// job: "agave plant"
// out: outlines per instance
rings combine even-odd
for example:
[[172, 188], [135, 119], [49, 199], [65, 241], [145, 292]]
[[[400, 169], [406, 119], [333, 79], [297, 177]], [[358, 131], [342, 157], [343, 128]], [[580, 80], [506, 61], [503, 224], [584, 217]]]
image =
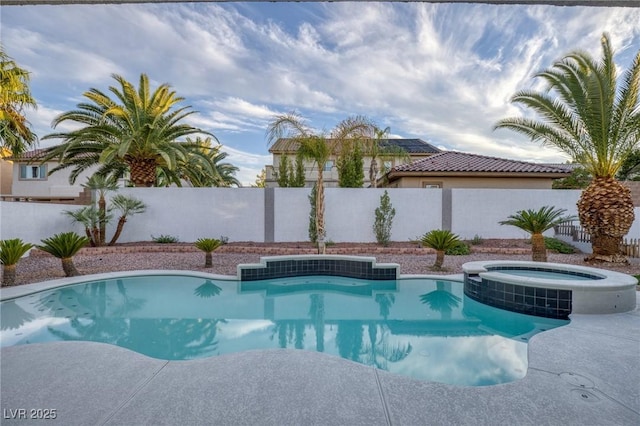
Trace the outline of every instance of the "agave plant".
[[443, 264], [446, 251], [457, 245], [460, 241], [459, 236], [453, 233], [449, 230], [441, 230], [432, 230], [421, 237], [421, 241], [422, 245], [432, 248], [436, 250], [436, 260], [433, 266], [433, 269], [441, 269]]
[[23, 242], [21, 239], [15, 238], [17, 239], [0, 240], [0, 261], [3, 265], [3, 275], [2, 286], [10, 286], [15, 284], [16, 272], [16, 266], [18, 262], [27, 251], [33, 247], [32, 244]]
[[195, 241], [195, 246], [199, 249], [205, 252], [205, 268], [209, 268], [212, 267], [212, 252], [222, 245], [222, 241], [218, 239], [210, 238], [202, 238]]
[[89, 239], [73, 232], [56, 234], [50, 238], [42, 240], [42, 245], [37, 246], [39, 249], [51, 254], [56, 257], [61, 259], [62, 263], [62, 266], [66, 276], [69, 277], [80, 275], [73, 262], [73, 256], [83, 247], [89, 243]]
[[516, 214], [508, 216], [508, 220], [498, 222], [502, 225], [509, 225], [517, 227], [531, 234], [532, 238], [532, 261], [547, 262], [547, 253], [543, 233], [557, 225], [563, 222], [574, 220], [576, 216], [563, 216], [566, 211], [565, 209], [556, 209], [552, 206], [545, 206], [536, 211], [531, 209], [518, 211]]

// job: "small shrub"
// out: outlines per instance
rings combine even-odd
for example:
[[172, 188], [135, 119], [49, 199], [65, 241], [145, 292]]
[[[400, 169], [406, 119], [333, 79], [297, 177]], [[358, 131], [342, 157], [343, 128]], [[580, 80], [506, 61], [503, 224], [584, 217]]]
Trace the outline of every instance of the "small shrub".
[[50, 238], [42, 240], [42, 245], [36, 246], [41, 250], [46, 252], [60, 259], [66, 276], [69, 277], [80, 275], [73, 262], [73, 256], [83, 247], [89, 243], [89, 238], [79, 235], [73, 232], [56, 234]]
[[152, 234], [151, 237], [154, 242], [164, 244], [175, 243], [179, 242], [179, 238], [169, 235], [161, 235], [155, 238]]
[[210, 254], [222, 245], [222, 241], [217, 239], [211, 238], [202, 238], [195, 241], [195, 246], [199, 249], [205, 252], [205, 268], [212, 267], [212, 254]]
[[375, 209], [375, 219], [373, 229], [377, 242], [384, 246], [388, 246], [391, 236], [391, 230], [392, 224], [396, 211], [392, 206], [388, 192], [385, 190], [383, 195], [380, 198], [380, 206]]
[[471, 241], [471, 244], [474, 245], [479, 245], [483, 243], [483, 238], [479, 235], [477, 234], [476, 233]]
[[15, 284], [16, 272], [16, 265], [26, 252], [34, 246], [32, 244], [23, 242], [21, 239], [17, 238], [16, 239], [0, 240], [0, 261], [3, 265], [3, 277], [2, 286], [10, 286]]
[[449, 230], [436, 229], [429, 232], [422, 236], [421, 241], [422, 245], [436, 250], [436, 260], [432, 268], [438, 270], [443, 267], [442, 266], [447, 249], [448, 250], [456, 246], [460, 241], [459, 236], [453, 233]]
[[446, 250], [445, 253], [447, 255], [469, 255], [471, 252], [469, 247], [465, 242], [461, 241], [457, 243], [452, 247]]
[[566, 254], [571, 254], [576, 252], [575, 248], [569, 244], [561, 240], [554, 238], [548, 237], [544, 237], [545, 246], [547, 249], [557, 253]]

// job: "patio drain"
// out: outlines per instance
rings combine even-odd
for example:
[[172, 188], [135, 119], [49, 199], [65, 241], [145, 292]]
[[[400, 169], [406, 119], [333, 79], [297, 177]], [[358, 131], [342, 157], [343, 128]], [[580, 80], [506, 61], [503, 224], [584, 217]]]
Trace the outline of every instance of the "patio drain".
[[572, 385], [577, 386], [581, 388], [587, 389], [591, 389], [595, 387], [594, 383], [589, 378], [582, 376], [578, 374], [568, 372], [564, 372], [559, 374], [560, 378]]
[[574, 389], [570, 392], [578, 397], [581, 401], [590, 403], [594, 403], [600, 401], [600, 398], [594, 394], [590, 392], [583, 389]]

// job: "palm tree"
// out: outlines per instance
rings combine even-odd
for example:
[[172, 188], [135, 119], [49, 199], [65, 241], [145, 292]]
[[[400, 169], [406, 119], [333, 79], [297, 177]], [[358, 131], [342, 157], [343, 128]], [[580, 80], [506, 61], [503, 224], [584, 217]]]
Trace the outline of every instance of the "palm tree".
[[85, 228], [85, 233], [92, 247], [104, 245], [101, 241], [104, 234], [101, 232], [100, 225], [102, 219], [106, 224], [112, 219], [112, 215], [107, 211], [103, 217], [100, 213], [94, 206], [86, 206], [79, 209], [71, 211], [64, 211], [64, 213], [72, 218], [74, 222], [82, 224]]
[[324, 166], [331, 156], [340, 153], [343, 145], [347, 145], [355, 139], [363, 139], [370, 133], [373, 126], [367, 118], [358, 116], [348, 118], [339, 123], [328, 135], [323, 133], [314, 133], [312, 129], [308, 127], [301, 116], [295, 112], [276, 116], [269, 126], [267, 132], [268, 144], [271, 145], [281, 138], [291, 139], [299, 145], [298, 153], [304, 159], [312, 161], [318, 170], [316, 185], [316, 228], [318, 239], [318, 253], [325, 254], [324, 195], [324, 180], [323, 176]]
[[143, 213], [146, 209], [146, 205], [141, 201], [132, 197], [128, 197], [121, 194], [118, 194], [111, 199], [111, 203], [113, 204], [114, 208], [120, 211], [120, 215], [114, 235], [108, 244], [110, 246], [114, 245], [118, 239], [129, 216], [136, 214]]
[[441, 319], [451, 319], [452, 310], [458, 307], [460, 302], [462, 301], [460, 297], [456, 296], [446, 289], [445, 286], [449, 283], [442, 281], [436, 281], [436, 290], [420, 295], [420, 300], [423, 304], [427, 304], [429, 308], [441, 312]]
[[33, 247], [32, 244], [23, 242], [21, 239], [17, 238], [16, 239], [0, 240], [0, 261], [3, 266], [3, 275], [2, 286], [11, 286], [15, 284], [16, 274], [16, 265], [25, 253]]
[[61, 259], [63, 269], [65, 273], [65, 276], [70, 277], [80, 275], [73, 262], [73, 256], [83, 247], [90, 242], [88, 238], [79, 235], [73, 232], [56, 234], [50, 238], [42, 240], [42, 245], [37, 246], [39, 249], [51, 254], [56, 257]]
[[576, 216], [562, 216], [567, 211], [564, 209], [556, 209], [552, 206], [545, 206], [537, 210], [528, 209], [519, 211], [515, 214], [509, 216], [508, 220], [498, 222], [502, 225], [509, 225], [517, 227], [531, 234], [532, 238], [532, 261], [547, 262], [547, 253], [543, 233], [557, 225], [566, 221], [574, 220]]
[[115, 95], [115, 100], [98, 89], [92, 88], [83, 94], [91, 102], [78, 104], [78, 109], [64, 113], [54, 119], [53, 126], [69, 121], [82, 124], [82, 128], [73, 131], [49, 134], [42, 139], [62, 138], [65, 142], [46, 151], [45, 160], [58, 158], [61, 164], [50, 172], [74, 166], [69, 180], [73, 183], [80, 173], [90, 167], [101, 164], [98, 174], [119, 176], [128, 169], [130, 178], [135, 186], [152, 186], [156, 184], [158, 169], [174, 171], [180, 161], [185, 159], [189, 153], [182, 143], [176, 142], [179, 138], [198, 133], [209, 133], [180, 122], [193, 113], [188, 106], [175, 108], [184, 98], [178, 97], [168, 84], [163, 84], [151, 93], [147, 75], [141, 73], [138, 90], [121, 76], [113, 74], [113, 78], [119, 83], [120, 87], [111, 86], [109, 90]]
[[23, 111], [26, 107], [36, 108], [37, 105], [29, 90], [29, 72], [21, 68], [5, 53], [4, 48], [0, 45], [0, 148], [4, 148], [2, 152], [10, 151], [14, 156], [18, 156], [37, 143], [36, 135], [30, 130], [28, 122], [24, 116]]
[[214, 251], [222, 245], [222, 241], [218, 239], [210, 238], [201, 238], [194, 243], [197, 248], [205, 252], [205, 268], [209, 268], [212, 267], [212, 252]]
[[98, 191], [98, 218], [99, 238], [96, 245], [101, 246], [105, 244], [106, 234], [106, 225], [108, 221], [105, 196], [107, 192], [117, 190], [118, 186], [116, 176], [111, 176], [107, 177], [102, 175], [94, 174], [82, 186], [92, 191]]
[[438, 270], [442, 268], [446, 251], [457, 245], [460, 241], [459, 236], [448, 230], [433, 230], [423, 235], [420, 241], [424, 246], [432, 248], [436, 250], [436, 259], [432, 268]]
[[[372, 188], [377, 188], [377, 178], [379, 170], [383, 175], [388, 171], [384, 164], [385, 159], [401, 158], [403, 162], [409, 162], [410, 158], [407, 152], [403, 149], [397, 146], [389, 144], [388, 136], [391, 128], [380, 129], [374, 126], [373, 131], [373, 136], [365, 141], [364, 153], [371, 157], [371, 161], [369, 171], [369, 180]], [[382, 169], [378, 164], [378, 158], [382, 163]]]
[[640, 140], [640, 50], [618, 86], [616, 68], [608, 35], [604, 33], [601, 40], [603, 55], [599, 61], [586, 52], [574, 51], [536, 75], [546, 83], [546, 90], [539, 92], [531, 90], [518, 92], [511, 98], [511, 102], [525, 106], [536, 112], [543, 119], [515, 118], [502, 119], [494, 128], [507, 128], [528, 136], [533, 141], [557, 148], [571, 156], [574, 161], [584, 166], [594, 179], [583, 192], [578, 203], [578, 211], [581, 224], [591, 236], [593, 253], [587, 260], [626, 262], [626, 258], [620, 251], [622, 237], [627, 234], [634, 220], [634, 209], [629, 189], [615, 180], [615, 176], [627, 157], [637, 148]]

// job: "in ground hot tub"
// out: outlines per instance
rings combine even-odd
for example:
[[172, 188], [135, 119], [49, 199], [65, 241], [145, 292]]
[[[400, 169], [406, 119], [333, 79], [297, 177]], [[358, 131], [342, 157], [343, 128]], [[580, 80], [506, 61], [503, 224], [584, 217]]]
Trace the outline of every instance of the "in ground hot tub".
[[480, 261], [463, 264], [465, 281], [464, 288], [465, 295], [484, 304], [521, 313], [551, 318], [567, 319], [571, 313], [592, 314], [605, 314], [632, 311], [636, 306], [636, 288], [637, 280], [632, 276], [612, 271], [582, 266], [552, 263], [517, 261]]

